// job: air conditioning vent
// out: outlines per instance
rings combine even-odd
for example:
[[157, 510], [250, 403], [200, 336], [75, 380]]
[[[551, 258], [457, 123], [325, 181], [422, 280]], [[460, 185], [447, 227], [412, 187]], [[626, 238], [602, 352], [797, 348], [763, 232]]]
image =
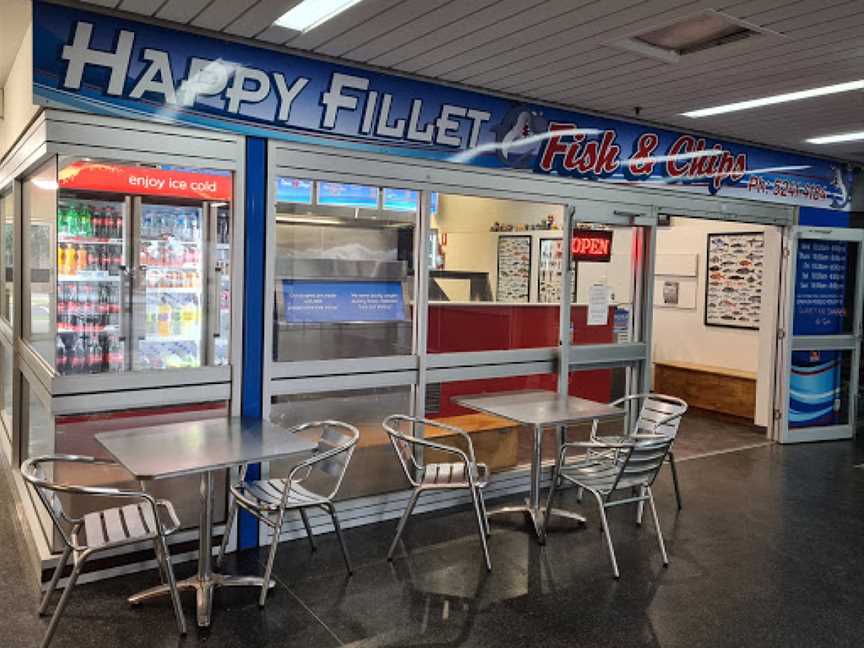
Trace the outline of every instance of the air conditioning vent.
[[769, 34], [779, 36], [779, 34], [713, 10], [709, 10], [693, 15], [634, 34], [612, 44], [613, 45], [666, 61], [675, 62], [688, 55], [716, 48], [758, 36]]

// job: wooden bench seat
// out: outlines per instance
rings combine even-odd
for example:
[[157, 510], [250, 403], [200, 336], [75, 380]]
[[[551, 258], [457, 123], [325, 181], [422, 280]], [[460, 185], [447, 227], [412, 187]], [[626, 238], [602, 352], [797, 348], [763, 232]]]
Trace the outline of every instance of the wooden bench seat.
[[654, 386], [653, 391], [673, 395], [683, 399], [692, 407], [708, 410], [745, 418], [752, 422], [755, 414], [757, 374], [753, 372], [700, 364], [674, 361], [654, 362]]

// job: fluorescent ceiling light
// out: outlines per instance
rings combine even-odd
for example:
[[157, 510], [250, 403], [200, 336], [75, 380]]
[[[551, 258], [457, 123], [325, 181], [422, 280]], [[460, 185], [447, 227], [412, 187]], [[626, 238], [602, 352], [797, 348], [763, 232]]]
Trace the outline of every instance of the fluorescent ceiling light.
[[698, 118], [755, 108], [765, 106], [834, 94], [859, 90], [864, 90], [864, 79], [849, 82], [783, 94], [707, 108], [681, 113], [684, 117]]
[[303, 32], [311, 30], [348, 9], [362, 0], [304, 0], [275, 21], [274, 25], [293, 30]]
[[828, 144], [864, 140], [864, 131], [855, 132], [810, 138], [806, 140], [807, 143], [816, 144]]

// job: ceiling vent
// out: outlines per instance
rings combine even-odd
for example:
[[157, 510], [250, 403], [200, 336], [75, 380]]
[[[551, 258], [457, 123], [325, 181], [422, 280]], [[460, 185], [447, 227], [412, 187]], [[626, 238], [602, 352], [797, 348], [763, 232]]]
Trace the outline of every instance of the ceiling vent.
[[652, 26], [649, 30], [644, 30], [610, 44], [617, 47], [626, 49], [668, 62], [676, 62], [691, 54], [721, 47], [733, 43], [764, 35], [780, 36], [780, 34], [713, 10], [706, 11], [664, 24]]

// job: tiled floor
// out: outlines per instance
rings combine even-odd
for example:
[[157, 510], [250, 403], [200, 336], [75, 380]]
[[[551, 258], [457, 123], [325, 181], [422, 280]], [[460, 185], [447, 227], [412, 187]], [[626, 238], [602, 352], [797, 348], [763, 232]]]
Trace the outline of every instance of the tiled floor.
[[[211, 631], [195, 630], [191, 599], [185, 599], [190, 635], [178, 639], [167, 602], [130, 610], [123, 597], [157, 581], [156, 571], [79, 587], [54, 639], [56, 647], [302, 646], [560, 646], [689, 648], [723, 646], [783, 647], [862, 646], [864, 587], [864, 469], [853, 468], [864, 461], [864, 449], [848, 441], [787, 447], [762, 447], [682, 462], [679, 468], [686, 508], [677, 513], [666, 473], [655, 488], [672, 564], [663, 570], [652, 530], [634, 527], [629, 509], [613, 511], [611, 524], [622, 572], [619, 582], [612, 579], [595, 511], [587, 507], [588, 526], [554, 525], [547, 546], [540, 548], [522, 528], [517, 518], [495, 521], [490, 544], [495, 571], [486, 574], [469, 510], [423, 514], [411, 520], [397, 560], [391, 565], [383, 559], [396, 522], [348, 530], [346, 534], [355, 562], [355, 576], [347, 579], [333, 535], [322, 536], [314, 555], [303, 540], [282, 546], [276, 566], [278, 585], [264, 610], [258, 610], [254, 591], [219, 592]], [[10, 495], [0, 479], [0, 607], [2, 614], [0, 645], [7, 648], [36, 646], [47, 622], [35, 616], [37, 598], [21, 571], [22, 558], [15, 541]], [[262, 555], [252, 551], [230, 560], [229, 570], [260, 571]], [[577, 506], [570, 492], [563, 498], [567, 506]]]

